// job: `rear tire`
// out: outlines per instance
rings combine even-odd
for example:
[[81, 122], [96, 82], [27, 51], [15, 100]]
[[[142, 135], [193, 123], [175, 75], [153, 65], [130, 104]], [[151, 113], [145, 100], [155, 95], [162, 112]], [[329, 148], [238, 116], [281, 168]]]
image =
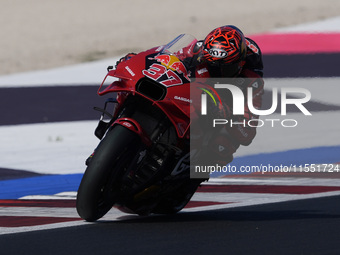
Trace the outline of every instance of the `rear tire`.
[[202, 181], [203, 180], [189, 180], [180, 185], [174, 190], [173, 194], [168, 197], [166, 197], [158, 203], [158, 205], [154, 208], [153, 213], [158, 214], [174, 214], [182, 210], [188, 203], [191, 199], [194, 194]]
[[112, 207], [116, 201], [119, 190], [119, 179], [126, 169], [131, 163], [133, 158], [140, 146], [140, 138], [138, 135], [122, 126], [116, 125], [109, 131], [100, 143], [95, 152], [86, 170], [82, 179], [78, 190], [76, 206], [79, 216], [87, 221], [94, 221], [104, 216]]

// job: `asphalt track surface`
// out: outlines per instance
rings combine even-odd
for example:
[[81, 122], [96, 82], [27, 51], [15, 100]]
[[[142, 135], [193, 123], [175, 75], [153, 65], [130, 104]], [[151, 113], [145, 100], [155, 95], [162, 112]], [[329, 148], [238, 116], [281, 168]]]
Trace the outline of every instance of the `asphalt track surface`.
[[340, 254], [339, 238], [340, 220], [340, 196], [329, 197], [271, 204], [201, 212], [181, 213], [170, 216], [154, 216], [143, 218], [133, 218], [120, 221], [106, 221], [80, 226], [7, 235], [1, 236], [0, 240], [1, 254], [123, 254], [260, 254]]
[[[266, 204], [217, 210], [190, 212], [185, 212], [170, 216], [161, 216], [139, 217], [127, 216], [119, 221], [102, 221], [95, 223], [70, 227], [0, 235], [0, 254], [148, 254], [340, 254], [339, 238], [340, 230], [340, 196], [327, 197]], [[17, 89], [1, 89], [1, 94], [6, 96], [1, 99], [1, 125], [13, 125], [23, 123], [47, 122], [90, 119], [96, 119], [97, 115], [90, 108], [94, 105], [101, 105], [102, 99], [96, 97], [94, 86], [82, 87], [66, 87], [62, 89], [53, 88]], [[322, 65], [315, 68], [321, 77], [334, 76], [337, 70], [331, 71], [328, 66]], [[35, 109], [29, 109], [29, 102], [38, 99], [41, 104]], [[28, 112], [35, 112], [35, 119], [19, 114], [23, 109]], [[272, 56], [272, 63], [284, 63], [285, 56], [277, 57]], [[285, 71], [279, 74], [268, 72], [269, 77], [286, 77]], [[65, 101], [65, 95], [71, 98], [78, 94], [78, 99], [73, 101]], [[76, 102], [88, 102], [88, 109], [80, 108], [85, 106]], [[303, 61], [307, 56], [303, 56], [298, 59], [304, 63], [312, 63], [308, 60]], [[301, 67], [300, 71], [307, 74], [310, 70]], [[62, 103], [58, 98], [63, 98]], [[28, 91], [33, 91], [31, 95]]]

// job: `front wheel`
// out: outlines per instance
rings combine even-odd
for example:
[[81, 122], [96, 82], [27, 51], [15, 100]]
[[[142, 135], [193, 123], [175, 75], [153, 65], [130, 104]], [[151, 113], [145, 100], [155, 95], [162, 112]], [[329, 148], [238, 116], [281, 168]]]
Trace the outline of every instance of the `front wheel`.
[[131, 159], [139, 148], [141, 143], [138, 135], [122, 126], [117, 125], [111, 129], [100, 143], [95, 152], [85, 172], [78, 189], [76, 206], [79, 216], [87, 221], [94, 221], [104, 216], [112, 207], [116, 201], [119, 188], [119, 184], [118, 182], [120, 177], [131, 163]]

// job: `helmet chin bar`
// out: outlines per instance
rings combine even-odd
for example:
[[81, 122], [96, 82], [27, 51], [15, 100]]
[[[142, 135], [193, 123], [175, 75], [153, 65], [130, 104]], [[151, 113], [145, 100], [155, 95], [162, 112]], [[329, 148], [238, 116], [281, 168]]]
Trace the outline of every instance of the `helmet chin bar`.
[[209, 72], [212, 77], [231, 78], [235, 77], [239, 74], [242, 69], [242, 66], [240, 62], [234, 63], [235, 64], [230, 64], [216, 63], [216, 62], [212, 64], [208, 63], [208, 68]]

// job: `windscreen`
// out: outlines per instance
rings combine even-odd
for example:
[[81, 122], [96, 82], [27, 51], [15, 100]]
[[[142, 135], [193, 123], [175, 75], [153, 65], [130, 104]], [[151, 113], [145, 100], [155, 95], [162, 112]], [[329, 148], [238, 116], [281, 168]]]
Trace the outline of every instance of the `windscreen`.
[[174, 54], [180, 51], [180, 50], [189, 46], [198, 41], [197, 40], [194, 36], [193, 36], [189, 34], [182, 34], [180, 35], [166, 45], [164, 47], [162, 51], [162, 52], [167, 53]]

